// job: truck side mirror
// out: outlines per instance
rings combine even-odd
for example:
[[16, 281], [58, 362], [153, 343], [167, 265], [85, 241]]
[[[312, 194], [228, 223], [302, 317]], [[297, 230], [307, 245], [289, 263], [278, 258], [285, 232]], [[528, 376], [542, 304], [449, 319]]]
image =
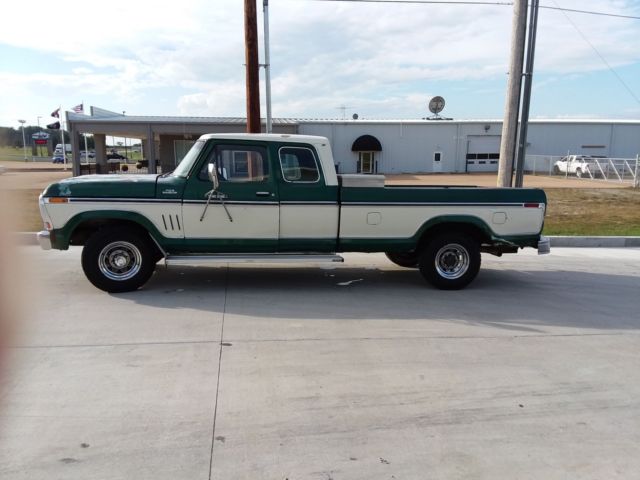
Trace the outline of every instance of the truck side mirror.
[[208, 176], [213, 185], [213, 191], [217, 191], [219, 188], [219, 180], [217, 174], [217, 167], [215, 162], [208, 164]]

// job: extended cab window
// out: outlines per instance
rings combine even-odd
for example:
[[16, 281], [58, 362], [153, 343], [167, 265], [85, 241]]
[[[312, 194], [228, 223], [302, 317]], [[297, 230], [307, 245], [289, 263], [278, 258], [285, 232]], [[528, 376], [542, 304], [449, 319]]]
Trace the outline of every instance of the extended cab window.
[[320, 178], [318, 166], [315, 156], [311, 149], [300, 147], [282, 147], [279, 152], [280, 163], [284, 179], [289, 182], [317, 182]]
[[269, 164], [266, 149], [262, 147], [238, 145], [217, 145], [200, 172], [199, 178], [203, 180], [207, 180], [207, 174], [208, 164], [215, 162], [217, 166], [219, 180], [222, 182], [245, 183], [250, 182], [263, 182], [268, 180], [269, 176]]

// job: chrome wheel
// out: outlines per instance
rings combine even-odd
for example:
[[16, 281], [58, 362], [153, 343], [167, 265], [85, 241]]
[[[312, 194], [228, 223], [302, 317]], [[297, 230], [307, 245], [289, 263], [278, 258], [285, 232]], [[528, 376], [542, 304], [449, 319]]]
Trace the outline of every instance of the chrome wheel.
[[107, 244], [101, 251], [98, 257], [98, 261], [100, 272], [106, 277], [112, 280], [119, 281], [124, 281], [133, 278], [140, 272], [142, 265], [142, 255], [139, 249], [131, 243], [123, 241], [118, 241]]
[[450, 280], [454, 280], [463, 276], [469, 268], [470, 262], [470, 257], [466, 248], [459, 244], [448, 244], [441, 248], [435, 255], [435, 268], [439, 275]]

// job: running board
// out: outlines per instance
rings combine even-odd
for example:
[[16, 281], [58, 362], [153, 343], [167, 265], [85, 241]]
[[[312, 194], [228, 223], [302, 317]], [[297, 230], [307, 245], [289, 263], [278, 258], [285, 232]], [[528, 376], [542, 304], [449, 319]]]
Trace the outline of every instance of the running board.
[[210, 254], [208, 255], [168, 255], [165, 259], [166, 265], [171, 266], [201, 266], [231, 263], [340, 263], [344, 262], [343, 257], [333, 254]]

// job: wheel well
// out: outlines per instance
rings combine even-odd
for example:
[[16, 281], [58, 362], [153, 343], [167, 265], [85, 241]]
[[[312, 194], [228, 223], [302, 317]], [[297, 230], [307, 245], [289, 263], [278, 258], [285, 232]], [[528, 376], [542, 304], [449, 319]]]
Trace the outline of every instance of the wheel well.
[[135, 221], [119, 219], [90, 219], [82, 222], [74, 229], [70, 237], [69, 245], [84, 245], [87, 239], [97, 231], [106, 228], [125, 228], [137, 231], [149, 235], [149, 232], [142, 226]]
[[433, 225], [423, 232], [418, 242], [417, 249], [419, 251], [423, 249], [430, 240], [443, 233], [459, 233], [473, 238], [477, 241], [479, 245], [490, 243], [492, 238], [481, 228], [471, 223], [459, 222], [446, 222]]

